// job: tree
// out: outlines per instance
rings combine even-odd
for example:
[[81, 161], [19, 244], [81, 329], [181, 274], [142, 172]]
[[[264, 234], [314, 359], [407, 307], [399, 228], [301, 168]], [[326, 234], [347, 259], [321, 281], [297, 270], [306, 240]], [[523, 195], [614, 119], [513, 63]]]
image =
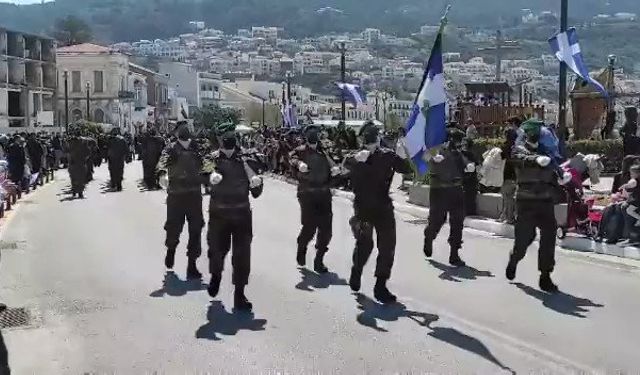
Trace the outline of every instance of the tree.
[[54, 28], [54, 36], [63, 46], [67, 46], [90, 42], [93, 38], [92, 30], [88, 24], [83, 20], [71, 15], [67, 16], [67, 17], [56, 20]]
[[221, 107], [218, 105], [211, 105], [199, 108], [195, 111], [193, 118], [194, 118], [194, 125], [198, 128], [202, 128], [211, 130], [221, 124], [229, 122], [237, 124], [241, 118], [241, 114], [239, 110], [233, 108]]

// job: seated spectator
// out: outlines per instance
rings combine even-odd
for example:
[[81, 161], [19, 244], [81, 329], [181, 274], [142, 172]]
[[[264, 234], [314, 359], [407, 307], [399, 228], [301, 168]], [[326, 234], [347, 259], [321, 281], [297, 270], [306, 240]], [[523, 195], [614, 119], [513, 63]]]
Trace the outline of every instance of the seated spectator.
[[638, 161], [638, 157], [633, 155], [629, 155], [624, 158], [622, 163], [621, 172], [617, 173], [614, 177], [611, 194], [615, 194], [619, 193], [621, 187], [629, 181], [630, 177], [630, 169], [633, 164]]

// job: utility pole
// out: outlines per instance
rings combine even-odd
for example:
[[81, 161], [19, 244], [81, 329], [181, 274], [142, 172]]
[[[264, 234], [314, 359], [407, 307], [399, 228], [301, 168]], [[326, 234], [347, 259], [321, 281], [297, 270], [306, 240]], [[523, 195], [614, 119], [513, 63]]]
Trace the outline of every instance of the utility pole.
[[[563, 138], [567, 133], [566, 130], [566, 120], [567, 112], [566, 114], [567, 94], [567, 67], [564, 62], [560, 62], [559, 81], [559, 103], [558, 120], [559, 132]], [[568, 27], [568, 0], [561, 0], [560, 32], [566, 32]]]
[[501, 30], [497, 30], [496, 37], [496, 81], [499, 82], [501, 81], [502, 55], [502, 45], [503, 41], [502, 36], [502, 32]]
[[68, 131], [69, 119], [69, 112], [68, 81], [68, 77], [69, 73], [66, 69], [64, 72], [64, 93], [65, 119], [65, 133], [69, 132]]
[[[346, 49], [345, 42], [340, 42], [341, 64], [341, 82], [345, 84], [346, 76]], [[341, 117], [342, 121], [346, 121], [346, 99], [342, 93], [341, 98]]]
[[284, 127], [286, 124], [286, 117], [285, 119], [287, 107], [286, 94], [286, 82], [282, 82], [282, 106], [281, 113], [283, 118], [282, 119], [282, 126]]
[[91, 120], [90, 109], [90, 91], [91, 85], [89, 81], [87, 81], [86, 84], [86, 121], [90, 121]]

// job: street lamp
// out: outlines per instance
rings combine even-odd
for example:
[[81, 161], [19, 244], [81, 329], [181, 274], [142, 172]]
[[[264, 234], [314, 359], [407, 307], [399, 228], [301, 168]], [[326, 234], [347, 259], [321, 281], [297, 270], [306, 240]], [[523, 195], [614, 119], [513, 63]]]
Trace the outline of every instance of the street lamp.
[[65, 133], [68, 132], [69, 118], [69, 110], [68, 83], [68, 79], [69, 71], [65, 69], [63, 74], [64, 78], [64, 93], [65, 121]]
[[91, 84], [88, 80], [86, 83], [86, 121], [90, 121], [91, 120], [90, 111], [90, 94]]

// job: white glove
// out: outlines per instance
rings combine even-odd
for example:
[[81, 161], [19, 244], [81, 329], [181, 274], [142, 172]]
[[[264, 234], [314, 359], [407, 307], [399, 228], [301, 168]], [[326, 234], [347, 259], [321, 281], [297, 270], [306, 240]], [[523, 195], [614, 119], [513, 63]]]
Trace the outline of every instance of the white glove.
[[309, 169], [307, 164], [303, 162], [299, 162], [298, 165], [298, 169], [301, 173], [305, 173], [309, 172]]
[[408, 155], [407, 150], [405, 144], [407, 143], [402, 139], [398, 141], [396, 148], [396, 154], [402, 159], [407, 159], [408, 157]]
[[435, 163], [440, 163], [445, 159], [443, 155], [439, 154], [435, 155], [432, 159]]
[[339, 166], [335, 166], [331, 168], [331, 175], [334, 177], [340, 174], [341, 172], [341, 168]]
[[470, 163], [466, 165], [465, 172], [470, 173], [471, 173], [475, 172], [476, 168], [475, 164], [474, 163]]
[[168, 187], [169, 183], [169, 179], [167, 173], [161, 173], [159, 177], [159, 184], [161, 187], [162, 188], [166, 190]]
[[551, 158], [550, 158], [546, 156], [540, 156], [536, 158], [536, 163], [542, 167], [547, 167], [551, 162]]
[[355, 154], [355, 157], [356, 161], [363, 163], [366, 162], [371, 153], [370, 151], [366, 150], [362, 150]]
[[215, 172], [211, 174], [210, 178], [210, 182], [212, 185], [216, 185], [222, 182], [223, 178], [222, 174], [216, 173]]
[[571, 173], [565, 171], [561, 179], [557, 180], [560, 185], [565, 185], [569, 183], [571, 181], [572, 177]]
[[263, 179], [257, 176], [253, 176], [250, 180], [250, 188], [253, 188], [251, 189], [261, 186], [263, 183]]

